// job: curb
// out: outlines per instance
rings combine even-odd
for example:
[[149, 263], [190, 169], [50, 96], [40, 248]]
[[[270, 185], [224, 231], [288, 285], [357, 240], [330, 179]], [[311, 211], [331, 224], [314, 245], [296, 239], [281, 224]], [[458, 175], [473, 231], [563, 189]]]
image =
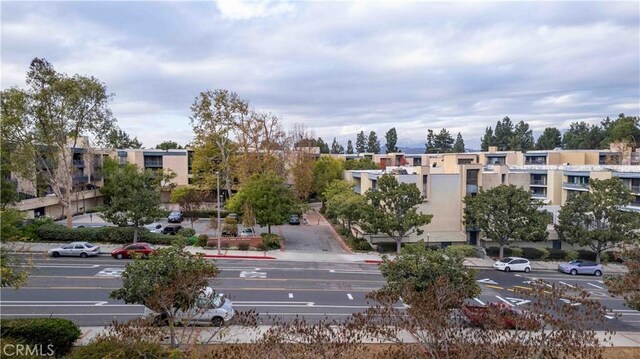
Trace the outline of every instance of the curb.
[[203, 255], [203, 257], [208, 258], [229, 259], [244, 259], [269, 260], [273, 260], [277, 259], [276, 257], [268, 256], [251, 256], [229, 255], [222, 255], [213, 254], [209, 255]]
[[364, 260], [364, 263], [369, 264], [381, 264], [385, 262], [381, 260], [380, 260]]

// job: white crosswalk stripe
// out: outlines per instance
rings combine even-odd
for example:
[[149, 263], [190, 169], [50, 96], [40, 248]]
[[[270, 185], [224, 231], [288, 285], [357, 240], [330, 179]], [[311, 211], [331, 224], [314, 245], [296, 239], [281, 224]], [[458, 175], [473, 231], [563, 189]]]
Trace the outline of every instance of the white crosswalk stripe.
[[102, 277], [120, 277], [123, 271], [125, 270], [122, 268], [105, 268], [96, 274], [95, 276]]

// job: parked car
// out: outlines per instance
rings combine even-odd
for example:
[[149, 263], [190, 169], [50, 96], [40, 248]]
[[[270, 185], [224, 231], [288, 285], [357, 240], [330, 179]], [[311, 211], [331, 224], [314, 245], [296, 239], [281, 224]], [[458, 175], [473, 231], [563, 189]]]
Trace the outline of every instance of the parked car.
[[236, 219], [234, 220], [238, 221], [239, 217], [238, 214], [234, 213], [230, 213], [224, 218]]
[[[186, 310], [179, 310], [175, 315], [176, 322], [184, 324], [211, 324], [215, 326], [221, 326], [233, 318], [235, 312], [231, 301], [227, 299], [221, 293], [216, 295], [211, 287], [206, 287], [199, 295], [194, 306]], [[157, 313], [145, 307], [145, 317], [151, 317], [157, 325], [166, 325], [168, 321], [168, 317], [167, 313]]]
[[126, 245], [120, 248], [113, 250], [111, 254], [115, 259], [131, 258], [131, 254], [138, 253], [143, 257], [147, 257], [151, 254], [157, 250], [153, 245], [146, 243], [142, 242], [138, 242], [138, 243]]
[[78, 256], [84, 258], [91, 256], [97, 256], [100, 252], [100, 247], [92, 244], [88, 242], [73, 242], [64, 246], [55, 248], [48, 250], [48, 255], [53, 257], [68, 256]]
[[293, 214], [290, 216], [289, 223], [291, 225], [299, 225], [300, 223], [300, 219], [298, 215], [297, 214]]
[[153, 223], [143, 226], [152, 233], [162, 233], [163, 228], [164, 228], [162, 224], [158, 223]]
[[181, 212], [179, 211], [172, 211], [169, 215], [167, 219], [169, 223], [181, 223], [183, 220], [183, 216]]
[[169, 235], [176, 235], [183, 227], [180, 225], [166, 225], [161, 231], [162, 234]]
[[524, 258], [516, 257], [505, 257], [505, 258], [498, 260], [493, 266], [495, 269], [508, 272], [513, 271], [523, 271], [527, 273], [531, 271], [531, 266], [529, 260]]
[[245, 228], [241, 230], [239, 234], [240, 237], [253, 237], [258, 236], [253, 228]]
[[558, 265], [558, 269], [560, 272], [567, 273], [574, 275], [581, 274], [585, 274], [598, 276], [602, 276], [603, 272], [603, 268], [601, 264], [598, 264], [594, 262], [577, 259], [569, 262]]

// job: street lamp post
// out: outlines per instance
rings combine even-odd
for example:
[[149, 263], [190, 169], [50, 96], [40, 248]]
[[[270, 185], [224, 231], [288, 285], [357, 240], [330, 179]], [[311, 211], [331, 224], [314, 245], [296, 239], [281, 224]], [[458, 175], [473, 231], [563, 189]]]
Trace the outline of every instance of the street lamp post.
[[216, 193], [217, 199], [217, 224], [216, 229], [217, 243], [217, 247], [218, 255], [222, 254], [221, 253], [220, 247], [221, 248], [220, 225], [220, 208], [219, 177], [219, 172], [216, 172], [216, 179], [217, 189]]

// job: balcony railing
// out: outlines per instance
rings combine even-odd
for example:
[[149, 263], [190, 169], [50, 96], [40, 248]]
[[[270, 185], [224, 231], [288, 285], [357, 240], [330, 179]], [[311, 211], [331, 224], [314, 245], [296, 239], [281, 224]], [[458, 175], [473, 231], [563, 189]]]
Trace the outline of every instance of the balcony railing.
[[640, 194], [640, 186], [628, 186], [628, 187], [631, 191], [633, 193]]
[[546, 193], [538, 193], [532, 192], [531, 195], [532, 198], [539, 199], [546, 199], [547, 196]]
[[87, 183], [89, 180], [89, 176], [87, 175], [74, 175], [72, 179], [73, 180], [73, 184], [76, 185], [82, 183]]
[[542, 165], [546, 164], [546, 158], [542, 159], [527, 159], [529, 158], [525, 159], [525, 165]]
[[563, 189], [576, 190], [585, 191], [589, 191], [589, 187], [590, 188], [588, 183], [579, 183], [567, 182], [563, 182]]
[[144, 162], [144, 167], [147, 168], [153, 167], [154, 168], [161, 168], [163, 167], [163, 163], [162, 160], [149, 160], [145, 159]]
[[530, 183], [532, 185], [540, 185], [545, 186], [547, 185], [547, 181], [543, 179], [532, 179]]

